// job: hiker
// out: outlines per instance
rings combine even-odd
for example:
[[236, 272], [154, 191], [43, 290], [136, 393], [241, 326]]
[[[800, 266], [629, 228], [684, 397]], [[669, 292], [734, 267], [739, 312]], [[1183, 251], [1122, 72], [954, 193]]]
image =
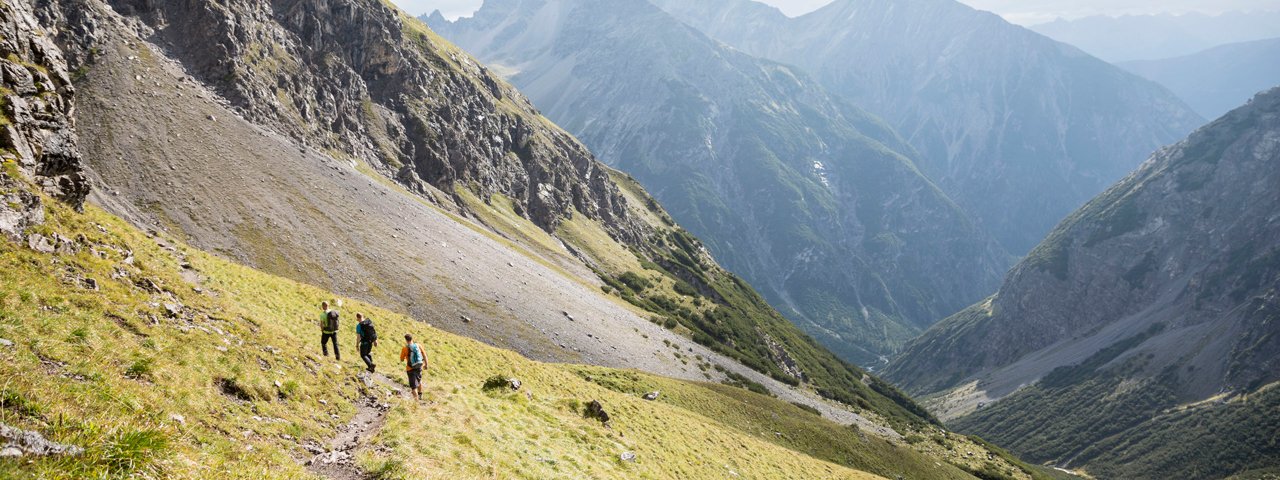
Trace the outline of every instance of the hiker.
[[372, 348], [377, 346], [377, 333], [372, 321], [361, 313], [356, 313], [357, 322], [356, 327], [356, 333], [359, 344], [359, 354], [361, 358], [367, 366], [367, 371], [371, 373], [375, 371], [376, 367], [371, 356], [371, 352]]
[[321, 340], [323, 355], [328, 356], [327, 343], [332, 340], [335, 358], [340, 361], [340, 352], [337, 337], [339, 318], [339, 314], [337, 310], [330, 310], [328, 301], [324, 301], [321, 305], [323, 312], [320, 317], [320, 325], [322, 332]]
[[406, 344], [403, 348], [400, 357], [401, 361], [406, 361], [406, 369], [408, 377], [410, 391], [414, 394], [415, 398], [420, 401], [422, 398], [422, 374], [427, 362], [425, 351], [418, 344], [413, 341], [412, 335], [406, 334], [405, 336]]

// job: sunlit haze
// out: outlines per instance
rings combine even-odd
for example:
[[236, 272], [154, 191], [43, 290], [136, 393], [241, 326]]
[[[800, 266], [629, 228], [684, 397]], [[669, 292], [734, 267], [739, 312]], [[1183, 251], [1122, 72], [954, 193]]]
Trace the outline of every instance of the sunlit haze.
[[[1093, 15], [1113, 15], [1199, 12], [1213, 14], [1234, 10], [1280, 10], [1280, 0], [1053, 0], [960, 0], [976, 8], [996, 12], [1012, 22], [1027, 25], [1049, 21], [1058, 18], [1076, 18]], [[394, 0], [399, 6], [416, 15], [439, 9], [446, 18], [453, 19], [471, 14], [482, 4], [484, 0]], [[830, 0], [760, 0], [777, 7], [788, 15], [795, 16], [810, 12], [830, 2]]]

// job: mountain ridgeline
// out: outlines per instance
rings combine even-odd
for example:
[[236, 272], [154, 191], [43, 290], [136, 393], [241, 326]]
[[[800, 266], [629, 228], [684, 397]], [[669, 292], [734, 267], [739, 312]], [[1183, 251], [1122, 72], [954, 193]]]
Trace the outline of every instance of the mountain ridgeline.
[[848, 360], [873, 366], [936, 320], [986, 295], [1005, 268], [1003, 251], [913, 165], [914, 150], [878, 119], [830, 94], [798, 69], [745, 55], [697, 32], [647, 2], [630, 0], [488, 0], [473, 16], [449, 23], [437, 14], [426, 19], [433, 28], [508, 76], [546, 115], [582, 139], [604, 161], [638, 179], [680, 223], [705, 240], [710, 250], [731, 270], [742, 275], [797, 324]]
[[916, 394], [927, 395], [955, 427], [1004, 444], [1033, 461], [1080, 467], [1106, 478], [1220, 478], [1254, 469], [1278, 467], [1276, 409], [1280, 407], [1280, 289], [1280, 131], [1280, 87], [1264, 93], [1170, 147], [1158, 151], [1141, 168], [1067, 218], [1011, 272], [997, 295], [937, 324], [909, 346], [885, 373]]
[[711, 36], [747, 53], [799, 66], [832, 92], [887, 120], [920, 154], [915, 164], [1014, 255], [1024, 255], [1062, 218], [1135, 168], [1148, 153], [1182, 137], [1204, 121], [1166, 89], [1067, 46], [952, 0], [837, 0], [814, 12], [794, 18], [752, 0], [654, 0], [657, 5]]
[[1118, 65], [1134, 73], [1166, 86], [1206, 118], [1216, 118], [1236, 107], [1257, 93], [1280, 85], [1280, 31], [1276, 38], [1223, 45], [1184, 56], [1159, 59], [1125, 62]]
[[1096, 15], [1067, 20], [1061, 19], [1028, 27], [1032, 30], [1054, 39], [1077, 47], [1108, 62], [1121, 63], [1179, 57], [1193, 54], [1222, 45], [1256, 41], [1280, 36], [1280, 12], [1273, 9], [1249, 11], [1236, 10], [1213, 14], [1190, 11], [1178, 14], [1170, 13], [1114, 16]]
[[[901, 425], [928, 423], [928, 414], [891, 386], [833, 355], [772, 309], [748, 284], [721, 268], [698, 239], [685, 231], [639, 186], [601, 164], [578, 141], [541, 116], [523, 96], [476, 61], [394, 7], [378, 1], [230, 1], [225, 8], [204, 8], [198, 2], [115, 1], [42, 3], [37, 15], [48, 20], [79, 84], [79, 129], [94, 178], [106, 186], [94, 200], [135, 223], [173, 232], [195, 244], [268, 271], [395, 307], [448, 328], [539, 359], [633, 367], [690, 379], [730, 379], [740, 385], [759, 384], [792, 401], [807, 402], [847, 422], [867, 420], [809, 396], [811, 391]], [[693, 366], [680, 352], [697, 355], [702, 363]]]

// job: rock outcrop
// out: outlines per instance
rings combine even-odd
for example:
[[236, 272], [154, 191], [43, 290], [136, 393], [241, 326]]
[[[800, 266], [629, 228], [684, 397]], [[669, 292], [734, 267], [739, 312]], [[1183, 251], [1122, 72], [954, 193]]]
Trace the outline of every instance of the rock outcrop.
[[27, 227], [44, 221], [40, 197], [23, 187], [22, 182], [31, 182], [46, 193], [79, 209], [89, 190], [89, 184], [82, 170], [74, 124], [74, 87], [61, 51], [37, 19], [29, 4], [21, 0], [1, 0], [0, 5], [0, 161], [5, 167], [0, 173], [0, 232], [16, 237]]
[[[527, 100], [484, 68], [422, 26], [382, 2], [338, 0], [326, 1], [300, 0], [278, 1], [235, 0], [215, 5], [199, 0], [156, 2], [141, 0], [112, 0], [108, 2], [117, 13], [141, 21], [136, 27], [143, 37], [160, 44], [198, 80], [210, 86], [246, 118], [286, 134], [300, 142], [342, 158], [365, 162], [420, 193], [430, 186], [451, 193], [455, 184], [470, 185], [482, 199], [499, 192], [512, 199], [519, 213], [550, 232], [573, 210], [602, 221], [617, 236], [635, 241], [643, 236], [638, 223], [626, 210], [625, 202], [605, 171], [577, 141], [540, 117]], [[83, 38], [95, 22], [72, 6], [66, 7], [64, 41], [91, 56], [92, 39]]]

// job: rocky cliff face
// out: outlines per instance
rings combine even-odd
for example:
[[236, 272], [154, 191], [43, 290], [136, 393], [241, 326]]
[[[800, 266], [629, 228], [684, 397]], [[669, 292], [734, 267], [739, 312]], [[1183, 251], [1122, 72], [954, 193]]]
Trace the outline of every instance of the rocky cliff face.
[[[1224, 475], [1267, 458], [1258, 452], [1231, 450], [1232, 461], [1220, 458], [1177, 464], [1160, 449], [1124, 453], [1125, 444], [1153, 427], [1171, 436], [1194, 437], [1190, 420], [1170, 429], [1171, 408], [1214, 398], [1224, 405], [1247, 399], [1280, 378], [1280, 209], [1280, 89], [1273, 89], [1198, 131], [1184, 141], [1155, 153], [1140, 169], [1069, 217], [1010, 274], [995, 297], [945, 320], [913, 342], [887, 373], [918, 394], [964, 385], [950, 394], [950, 401], [1003, 399], [955, 423], [1016, 448], [1035, 459], [1098, 465], [1117, 476]], [[1242, 440], [1261, 432], [1241, 427], [1235, 431]], [[1106, 438], [1109, 448], [1086, 448]], [[1227, 416], [1200, 411], [1207, 419]]]
[[1016, 256], [1027, 252], [1063, 217], [1133, 169], [1151, 150], [1179, 139], [1203, 121], [1167, 90], [1071, 48], [951, 0], [840, 0], [804, 16], [789, 19], [775, 9], [753, 7], [751, 0], [656, 0], [656, 4], [717, 39], [752, 54], [799, 66], [835, 93], [884, 118], [920, 152], [918, 166]]
[[[196, 0], [165, 2], [114, 0], [108, 3], [120, 14], [140, 20], [144, 36], [160, 44], [196, 78], [211, 87], [249, 120], [268, 126], [306, 144], [339, 157], [363, 160], [413, 189], [424, 192], [427, 184], [448, 192], [456, 184], [470, 185], [483, 199], [500, 192], [512, 198], [520, 213], [550, 231], [573, 209], [609, 225], [613, 233], [636, 241], [642, 235], [605, 171], [579, 143], [539, 117], [524, 97], [416, 22], [407, 22], [395, 9], [380, 2], [324, 1], [233, 1], [217, 4]], [[92, 30], [92, 23], [78, 25], [72, 12], [70, 37]], [[89, 55], [85, 38], [68, 40]]]
[[801, 71], [735, 51], [699, 33], [644, 1], [489, 1], [473, 16], [453, 23], [429, 16], [435, 30], [508, 75], [549, 117], [583, 139], [602, 160], [634, 176], [658, 198], [675, 219], [701, 237], [726, 267], [743, 275], [788, 316], [847, 359], [871, 366], [937, 319], [986, 295], [1005, 267], [999, 249], [952, 201], [917, 171], [910, 157], [916, 153], [880, 120], [831, 95]]
[[82, 171], [73, 119], [75, 90], [61, 52], [26, 2], [18, 0], [0, 0], [0, 162], [5, 167], [0, 173], [0, 233], [17, 236], [27, 227], [42, 222], [43, 214], [40, 197], [21, 187], [23, 182], [32, 182], [46, 193], [79, 208], [89, 191], [89, 185]]

